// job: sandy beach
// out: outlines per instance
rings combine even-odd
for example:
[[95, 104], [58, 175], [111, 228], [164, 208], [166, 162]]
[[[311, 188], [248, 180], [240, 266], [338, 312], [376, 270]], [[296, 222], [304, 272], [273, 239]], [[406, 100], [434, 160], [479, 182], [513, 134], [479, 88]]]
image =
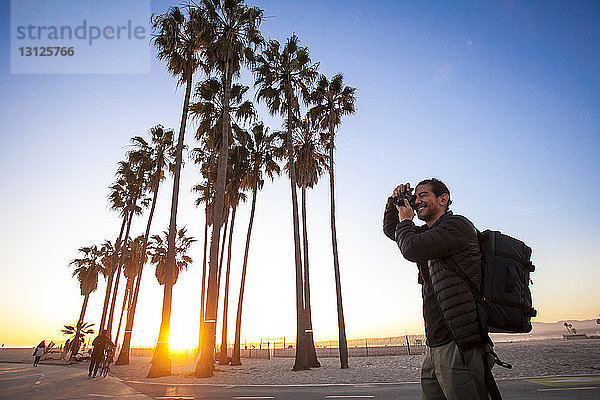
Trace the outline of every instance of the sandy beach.
[[[292, 372], [293, 358], [274, 358], [269, 360], [251, 359], [242, 359], [243, 365], [238, 367], [217, 364], [214, 376], [206, 379], [199, 379], [193, 376], [194, 364], [193, 359], [172, 359], [172, 368], [173, 376], [151, 379], [145, 378], [150, 362], [150, 357], [133, 357], [129, 366], [113, 366], [110, 373], [125, 381], [138, 381], [180, 383], [197, 383], [235, 385], [252, 384], [268, 384], [289, 385], [311, 383], [363, 383], [386, 382], [419, 382], [422, 355], [402, 356], [350, 357], [350, 369], [340, 370], [338, 358], [320, 358], [322, 367], [306, 371]], [[558, 375], [600, 374], [600, 340], [568, 341], [558, 339], [554, 340], [497, 343], [495, 349], [502, 360], [513, 365], [512, 370], [496, 366], [493, 371], [495, 376], [500, 379]]]
[[[350, 369], [340, 370], [338, 358], [330, 357], [319, 358], [323, 367], [304, 371], [292, 372], [294, 358], [250, 359], [242, 358], [243, 366], [216, 365], [214, 377], [199, 380], [193, 374], [195, 363], [191, 357], [171, 357], [173, 376], [150, 379], [146, 378], [151, 357], [131, 356], [131, 364], [124, 366], [111, 365], [111, 375], [125, 381], [224, 385], [276, 385], [352, 383], [418, 382], [423, 355], [399, 355], [401, 356], [350, 357]], [[496, 378], [503, 379], [561, 375], [577, 375], [600, 374], [600, 340], [585, 340], [569, 341], [558, 339], [496, 343], [495, 350], [501, 359], [513, 365], [512, 370], [496, 366], [493, 371]], [[8, 349], [0, 352], [0, 362], [31, 362], [31, 349]], [[50, 359], [41, 363], [66, 365], [71, 368], [87, 368], [89, 362], [81, 362], [68, 365], [64, 361]]]

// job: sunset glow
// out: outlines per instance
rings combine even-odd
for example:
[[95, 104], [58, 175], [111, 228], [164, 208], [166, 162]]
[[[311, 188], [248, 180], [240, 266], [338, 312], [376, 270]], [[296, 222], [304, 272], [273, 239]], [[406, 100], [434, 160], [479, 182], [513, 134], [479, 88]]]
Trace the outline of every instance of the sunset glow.
[[[470, 2], [465, 13], [447, 2], [433, 7], [422, 2], [337, 2], [268, 0], [248, 2], [265, 10], [262, 34], [284, 43], [294, 32], [324, 75], [344, 74], [344, 83], [356, 88], [356, 114], [344, 116], [335, 140], [336, 216], [344, 313], [348, 339], [393, 337], [423, 333], [422, 302], [416, 266], [403, 258], [396, 244], [382, 234], [382, 217], [386, 199], [397, 184], [435, 176], [446, 182], [452, 194], [452, 211], [468, 217], [479, 230], [494, 229], [521, 239], [533, 248], [533, 299], [539, 322], [597, 319], [600, 308], [600, 237], [599, 176], [600, 127], [600, 61], [597, 5], [518, 2]], [[0, 342], [8, 347], [34, 347], [42, 338], [61, 344], [68, 338], [59, 332], [65, 324], [76, 324], [84, 300], [70, 262], [79, 256], [79, 247], [116, 240], [123, 219], [111, 209], [107, 197], [119, 163], [131, 149], [132, 136], [148, 137], [147, 131], [158, 124], [178, 132], [185, 87], [170, 75], [151, 41], [149, 25], [139, 70], [92, 73], [11, 73], [9, 35], [0, 38], [0, 100], [0, 166], [5, 171], [0, 202], [0, 305]], [[284, 172], [258, 191], [244, 294], [241, 343], [291, 343], [296, 341], [295, 273], [290, 184]], [[205, 216], [204, 205], [194, 206], [198, 194], [191, 189], [202, 181], [198, 166], [191, 158], [199, 118], [188, 118], [176, 224], [196, 240], [187, 253], [193, 260], [174, 285], [169, 346], [173, 352], [196, 348], [198, 342]], [[315, 341], [338, 340], [338, 331], [331, 237], [329, 179], [326, 171], [314, 189], [307, 190], [307, 203], [312, 319]], [[131, 346], [155, 347], [159, 332], [164, 292], [149, 261], [144, 268]], [[228, 344], [233, 343], [244, 248], [250, 216], [251, 191], [245, 192], [248, 199], [237, 208], [232, 249], [228, 315]], [[168, 230], [174, 181], [169, 174], [160, 187], [150, 235]], [[282, 117], [270, 114], [263, 100], [258, 101], [252, 73], [244, 68], [236, 82], [249, 86], [246, 98], [254, 102], [260, 120], [274, 132], [283, 129]], [[84, 320], [99, 325], [107, 282], [101, 275], [96, 290], [91, 293]], [[144, 234], [148, 216], [148, 208], [131, 223], [131, 237]], [[121, 276], [113, 327], [115, 334], [126, 284]], [[148, 13], [164, 13], [174, 2], [156, 0]], [[219, 293], [217, 345], [221, 342], [223, 290]], [[10, 4], [0, 5], [3, 26], [10, 27]], [[206, 78], [199, 71], [194, 77], [194, 85]], [[113, 16], [101, 14], [105, 26]]]

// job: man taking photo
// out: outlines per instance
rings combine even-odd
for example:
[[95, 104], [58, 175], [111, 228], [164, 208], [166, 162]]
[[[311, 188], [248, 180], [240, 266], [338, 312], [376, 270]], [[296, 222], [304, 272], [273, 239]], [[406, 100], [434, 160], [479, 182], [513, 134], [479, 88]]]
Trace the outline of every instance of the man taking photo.
[[[467, 218], [452, 213], [448, 208], [451, 203], [449, 190], [445, 184], [437, 179], [425, 179], [416, 186], [414, 196], [409, 183], [397, 186], [387, 201], [384, 215], [383, 228], [385, 235], [397, 243], [404, 258], [417, 264], [418, 272], [418, 281], [422, 286], [423, 310], [426, 339], [426, 350], [421, 373], [422, 398], [428, 400], [440, 400], [489, 399], [488, 385], [493, 378], [490, 371], [493, 360], [486, 342], [487, 335], [481, 330], [474, 297], [462, 277], [469, 278], [476, 288], [480, 286], [481, 276], [481, 256], [476, 229]], [[413, 222], [415, 209], [419, 219], [426, 223], [422, 226], [416, 226]]]

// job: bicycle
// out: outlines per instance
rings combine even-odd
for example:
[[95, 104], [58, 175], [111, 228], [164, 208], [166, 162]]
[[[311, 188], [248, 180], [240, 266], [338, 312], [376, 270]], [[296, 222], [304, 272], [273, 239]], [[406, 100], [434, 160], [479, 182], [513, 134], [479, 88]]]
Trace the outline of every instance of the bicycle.
[[100, 373], [101, 376], [106, 377], [110, 371], [110, 365], [112, 362], [114, 353], [112, 348], [107, 347], [104, 352], [104, 357], [102, 367]]

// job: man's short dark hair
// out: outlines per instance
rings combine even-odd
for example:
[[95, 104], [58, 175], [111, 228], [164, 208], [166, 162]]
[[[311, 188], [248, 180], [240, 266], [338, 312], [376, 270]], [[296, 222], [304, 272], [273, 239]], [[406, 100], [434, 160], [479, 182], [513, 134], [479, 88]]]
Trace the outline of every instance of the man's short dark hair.
[[426, 179], [418, 183], [417, 186], [424, 185], [426, 184], [431, 186], [431, 190], [437, 198], [443, 194], [448, 194], [449, 199], [446, 208], [447, 210], [452, 202], [450, 199], [450, 192], [447, 186], [443, 182], [438, 179], [434, 178], [429, 178], [431, 179]]

